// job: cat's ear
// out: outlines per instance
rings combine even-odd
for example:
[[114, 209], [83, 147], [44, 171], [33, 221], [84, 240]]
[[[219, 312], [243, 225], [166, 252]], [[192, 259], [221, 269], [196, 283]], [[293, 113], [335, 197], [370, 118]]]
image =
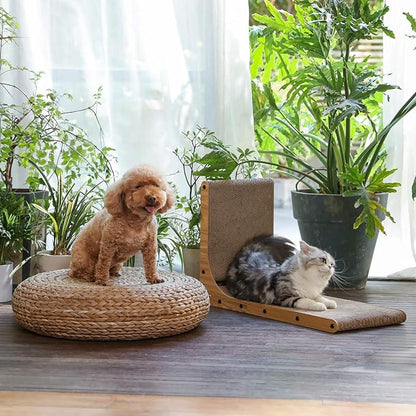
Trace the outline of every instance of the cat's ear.
[[307, 255], [312, 253], [313, 249], [314, 249], [313, 247], [309, 245], [305, 242], [301, 240], [300, 243], [300, 248], [302, 253]]

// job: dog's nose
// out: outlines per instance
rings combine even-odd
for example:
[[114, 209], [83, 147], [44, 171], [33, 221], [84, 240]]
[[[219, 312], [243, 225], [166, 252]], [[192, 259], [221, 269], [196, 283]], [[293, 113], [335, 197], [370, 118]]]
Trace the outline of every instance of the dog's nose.
[[147, 195], [146, 200], [149, 205], [154, 205], [156, 201], [156, 197], [151, 195], [152, 196], [148, 196]]

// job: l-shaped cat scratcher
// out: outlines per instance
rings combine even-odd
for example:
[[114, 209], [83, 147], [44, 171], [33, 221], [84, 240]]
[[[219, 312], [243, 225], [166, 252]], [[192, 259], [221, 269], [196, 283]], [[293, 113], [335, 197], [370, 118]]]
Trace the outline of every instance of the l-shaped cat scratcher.
[[204, 181], [201, 187], [201, 223], [200, 280], [207, 288], [212, 306], [259, 316], [332, 333], [363, 328], [375, 327], [403, 323], [406, 319], [406, 315], [402, 310], [386, 308], [359, 302], [336, 298], [338, 308], [320, 312], [264, 304], [233, 298], [221, 283], [225, 278], [227, 268], [233, 257], [247, 240], [258, 235], [273, 234], [274, 228], [274, 184], [272, 180], [264, 179], [252, 180]]

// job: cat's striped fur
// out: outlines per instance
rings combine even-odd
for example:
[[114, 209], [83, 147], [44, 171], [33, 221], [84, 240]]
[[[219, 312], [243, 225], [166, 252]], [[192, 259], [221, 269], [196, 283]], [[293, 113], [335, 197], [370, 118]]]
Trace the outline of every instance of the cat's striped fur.
[[324, 310], [337, 307], [335, 302], [322, 296], [322, 292], [327, 285], [334, 272], [335, 262], [331, 255], [321, 249], [311, 246], [304, 242], [300, 241], [300, 251], [296, 250], [293, 243], [284, 237], [272, 236], [260, 236], [250, 241], [241, 248], [229, 266], [226, 277], [227, 288], [234, 297], [266, 304], [273, 304], [312, 310]]

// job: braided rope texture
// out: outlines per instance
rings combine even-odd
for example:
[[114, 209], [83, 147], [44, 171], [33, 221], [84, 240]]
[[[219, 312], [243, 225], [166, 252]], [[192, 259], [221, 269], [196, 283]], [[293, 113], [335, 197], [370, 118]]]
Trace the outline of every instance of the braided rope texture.
[[178, 273], [159, 270], [159, 276], [164, 279], [164, 283], [150, 284], [146, 281], [143, 268], [131, 268], [127, 267], [122, 269], [120, 278], [111, 279], [108, 286], [101, 286], [91, 282], [70, 278], [67, 269], [41, 273], [24, 280], [14, 291], [12, 305], [15, 318], [22, 327], [38, 334], [59, 338], [83, 340], [135, 340], [168, 336], [174, 335], [192, 330], [204, 320], [209, 311], [209, 296], [204, 286], [197, 279]]

